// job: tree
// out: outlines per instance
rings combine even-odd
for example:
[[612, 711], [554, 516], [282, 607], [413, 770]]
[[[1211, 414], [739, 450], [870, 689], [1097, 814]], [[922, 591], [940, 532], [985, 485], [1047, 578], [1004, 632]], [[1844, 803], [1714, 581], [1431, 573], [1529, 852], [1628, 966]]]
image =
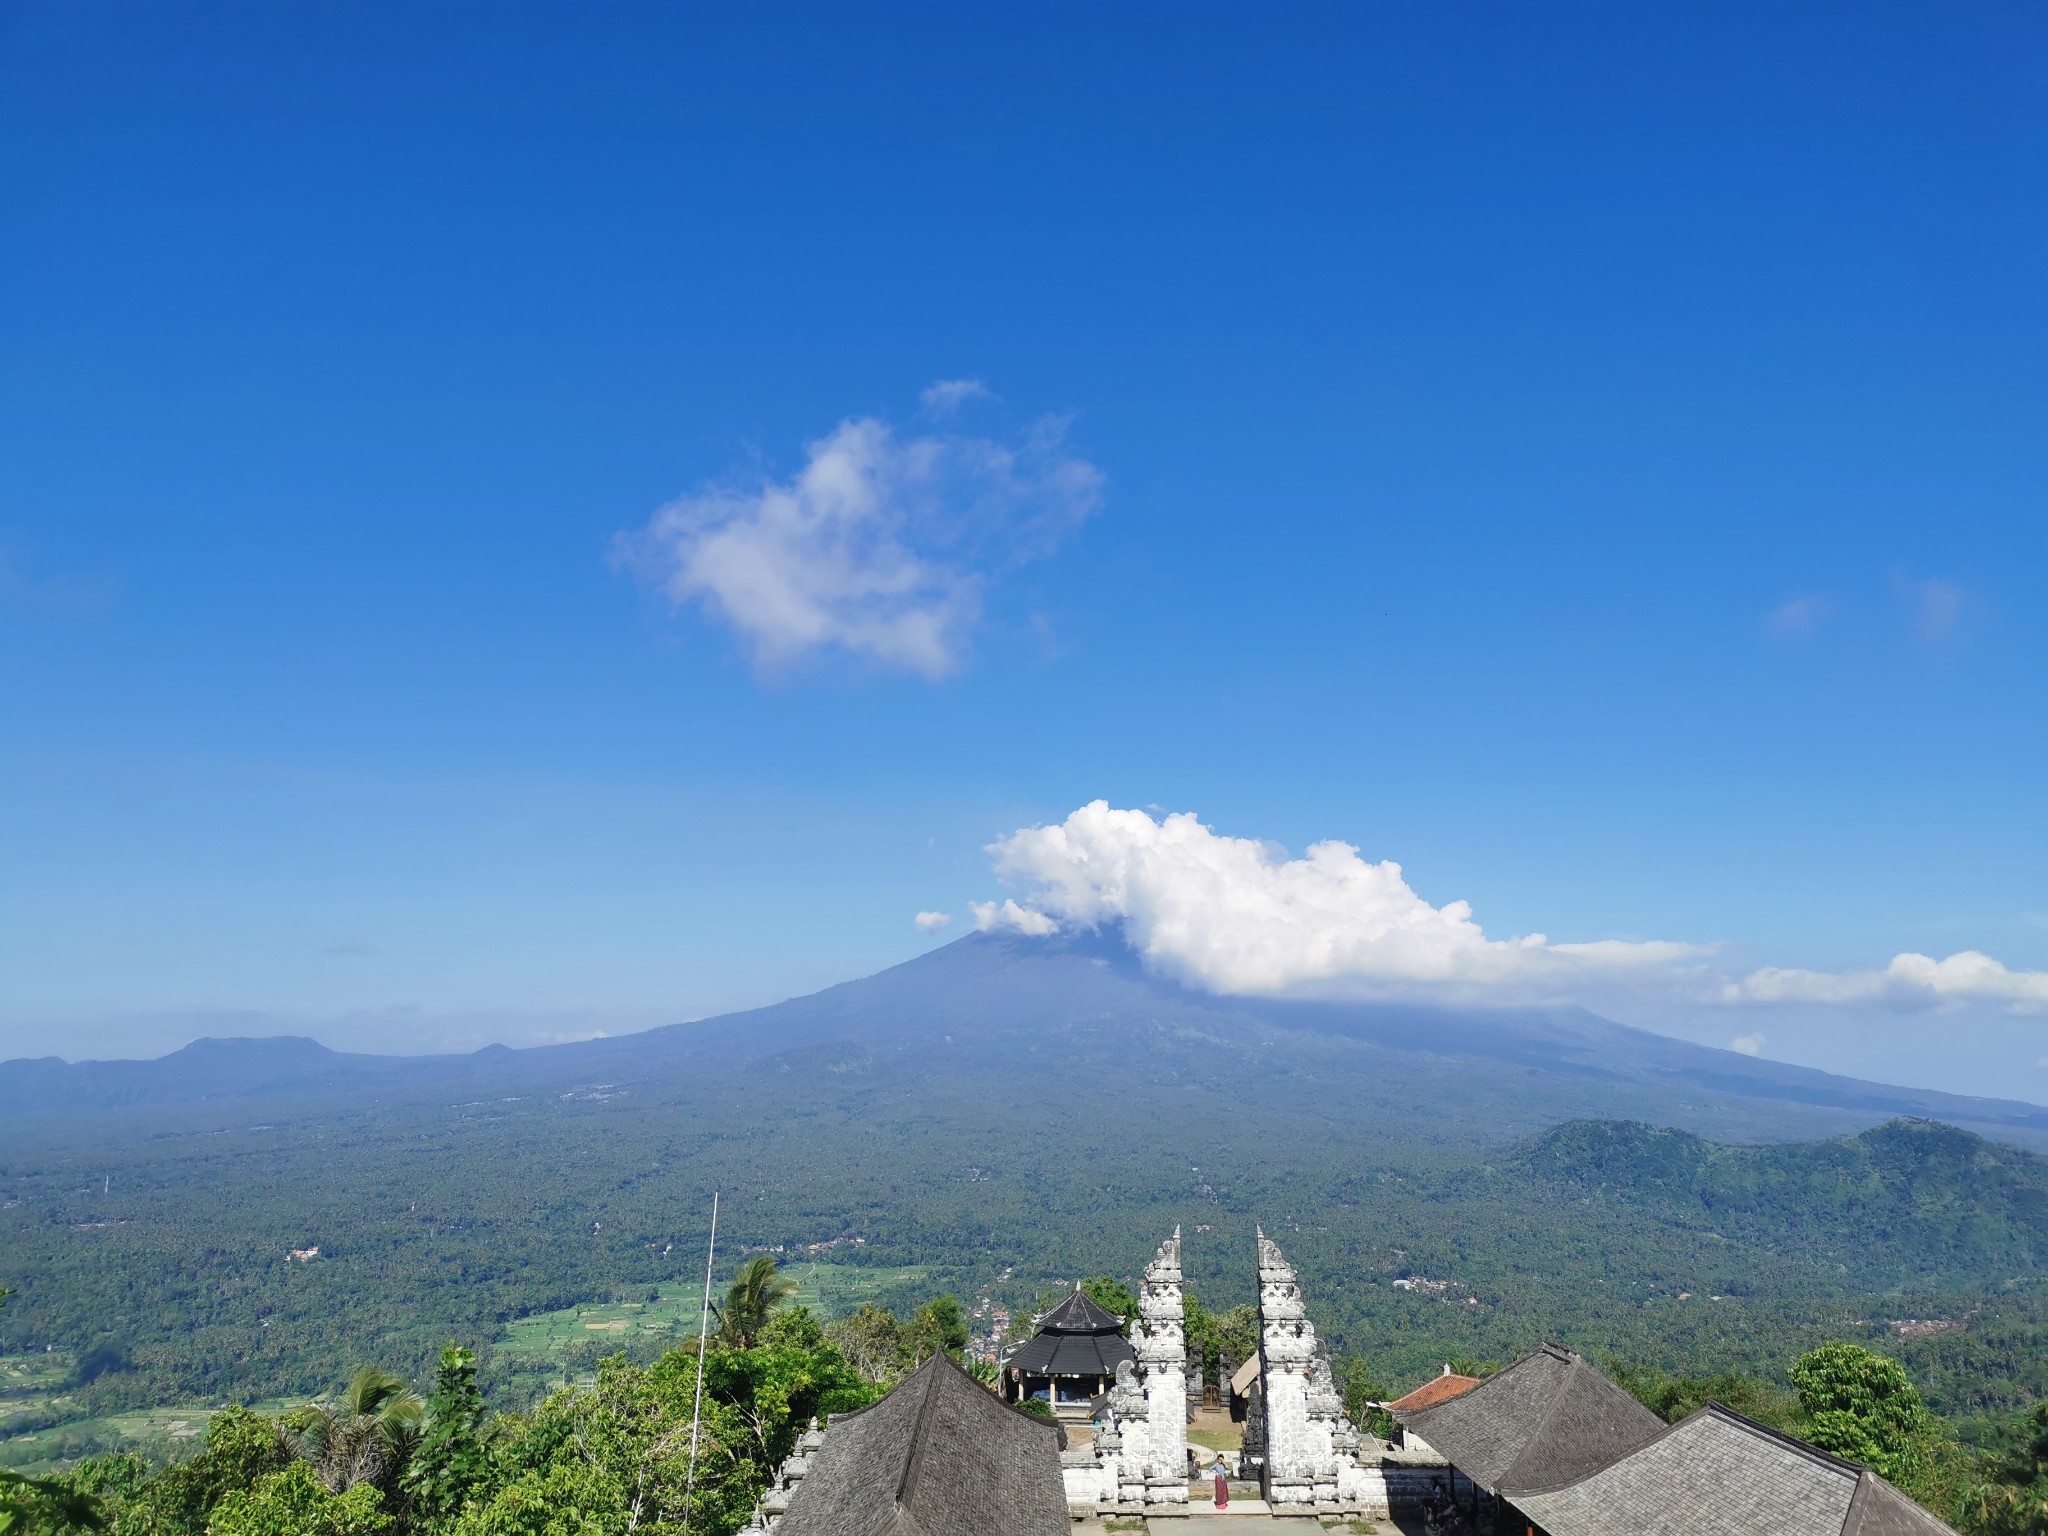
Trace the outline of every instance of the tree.
[[442, 1351], [435, 1386], [427, 1402], [425, 1431], [408, 1465], [403, 1482], [414, 1514], [430, 1522], [442, 1522], [455, 1516], [491, 1473], [491, 1459], [485, 1434], [486, 1412], [473, 1353], [450, 1342]]
[[118, 1452], [87, 1457], [75, 1464], [62, 1480], [76, 1492], [96, 1498], [115, 1511], [137, 1496], [149, 1482], [155, 1469], [141, 1456], [131, 1452]]
[[1096, 1276], [1081, 1281], [1081, 1289], [1088, 1297], [1105, 1310], [1121, 1317], [1127, 1326], [1139, 1316], [1138, 1303], [1131, 1291], [1119, 1281], [1109, 1276]]
[[888, 1309], [875, 1303], [866, 1303], [854, 1313], [829, 1325], [824, 1333], [862, 1378], [871, 1383], [885, 1382], [897, 1371], [906, 1351], [902, 1324]]
[[299, 1461], [282, 1471], [265, 1475], [250, 1489], [223, 1496], [208, 1525], [209, 1536], [376, 1536], [393, 1525], [393, 1518], [383, 1507], [383, 1496], [373, 1484], [364, 1480], [339, 1493], [326, 1486], [309, 1462]]
[[1190, 1359], [1199, 1361], [1206, 1377], [1220, 1381], [1222, 1376], [1222, 1360], [1225, 1354], [1239, 1365], [1258, 1350], [1258, 1322], [1256, 1308], [1244, 1304], [1224, 1313], [1211, 1312], [1190, 1291], [1184, 1299], [1185, 1335]]
[[100, 1501], [69, 1486], [65, 1481], [34, 1479], [10, 1470], [0, 1469], [0, 1536], [33, 1536], [64, 1531], [101, 1531], [107, 1522]]
[[1969, 1490], [1960, 1501], [1963, 1518], [1974, 1536], [2048, 1536], [2048, 1404], [2041, 1404], [2012, 1424], [2012, 1438], [2003, 1452], [1985, 1468], [1991, 1479]]
[[366, 1483], [388, 1492], [393, 1490], [418, 1439], [426, 1405], [402, 1378], [366, 1365], [353, 1377], [338, 1408], [315, 1402], [293, 1411], [284, 1422], [297, 1438], [299, 1452], [315, 1467], [328, 1491], [339, 1494]]
[[740, 1268], [721, 1305], [716, 1308], [720, 1321], [720, 1339], [731, 1347], [742, 1350], [754, 1347], [774, 1310], [784, 1305], [797, 1289], [795, 1282], [780, 1274], [773, 1258], [763, 1255], [749, 1260]]
[[[691, 1425], [697, 1362], [694, 1348], [666, 1355], [645, 1371], [618, 1354], [601, 1361], [594, 1388], [557, 1392], [512, 1428], [501, 1450], [501, 1484], [468, 1504], [449, 1529], [457, 1536], [662, 1536], [678, 1530], [688, 1507], [690, 1530], [705, 1536], [738, 1530], [765, 1484], [766, 1470], [753, 1456], [754, 1435], [732, 1406], [708, 1390], [691, 1494]], [[723, 1350], [710, 1358], [728, 1365], [743, 1355]]]
[[[820, 1337], [815, 1345], [805, 1342], [799, 1328], [786, 1329], [777, 1340], [779, 1317], [764, 1333], [764, 1344], [750, 1351], [721, 1351], [705, 1360], [706, 1396], [730, 1407], [746, 1426], [751, 1440], [744, 1451], [758, 1467], [771, 1471], [794, 1451], [796, 1439], [814, 1418], [863, 1407], [880, 1395], [876, 1387], [860, 1378], [839, 1351]], [[683, 1355], [670, 1355], [652, 1367], [652, 1374], [666, 1381], [686, 1363]]]
[[1607, 1364], [1610, 1377], [1666, 1422], [1675, 1423], [1712, 1400], [1776, 1429], [1789, 1428], [1795, 1408], [1782, 1389], [1758, 1380], [1730, 1373], [1707, 1376], [1672, 1376], [1652, 1367], [1636, 1367], [1614, 1359]]
[[959, 1299], [951, 1295], [942, 1295], [922, 1305], [914, 1316], [908, 1334], [908, 1346], [914, 1358], [920, 1360], [940, 1351], [957, 1352], [965, 1347], [971, 1336], [967, 1314]]
[[264, 1477], [287, 1468], [293, 1459], [291, 1446], [279, 1423], [241, 1407], [230, 1407], [214, 1415], [208, 1426], [200, 1455], [153, 1478], [120, 1510], [119, 1536], [204, 1536], [215, 1508], [227, 1495], [251, 1489]]
[[[99, 1500], [63, 1481], [34, 1479], [10, 1470], [0, 1469], [0, 1536], [20, 1536], [20, 1533], [71, 1530], [103, 1530], [106, 1518]], [[10, 1288], [0, 1286], [0, 1308], [13, 1293]]]
[[2048, 1477], [2048, 1402], [2038, 1405], [2020, 1421], [2019, 1434], [2018, 1464], [2014, 1481], [2037, 1483]]
[[1939, 1426], [1900, 1362], [1852, 1344], [1835, 1340], [1799, 1357], [1791, 1373], [1803, 1418], [1803, 1437], [1823, 1450], [1868, 1467], [1897, 1483], [1909, 1483], [1926, 1470]]
[[1350, 1356], [1341, 1361], [1336, 1373], [1344, 1400], [1347, 1417], [1358, 1427], [1383, 1439], [1391, 1437], [1394, 1426], [1393, 1417], [1382, 1408], [1368, 1407], [1374, 1403], [1384, 1403], [1399, 1394], [1377, 1377], [1364, 1357]]
[[1973, 1536], [2048, 1536], [2048, 1495], [2040, 1486], [2018, 1487], [2002, 1484], [1989, 1484], [1976, 1489], [1966, 1498], [1962, 1513]]

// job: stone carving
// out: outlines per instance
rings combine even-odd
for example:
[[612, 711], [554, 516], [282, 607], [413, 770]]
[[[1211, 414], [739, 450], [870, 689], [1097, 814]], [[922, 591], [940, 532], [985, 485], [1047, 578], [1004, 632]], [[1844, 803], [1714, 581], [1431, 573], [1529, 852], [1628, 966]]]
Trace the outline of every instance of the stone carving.
[[1062, 1458], [1062, 1470], [1071, 1508], [1112, 1505], [1121, 1511], [1185, 1514], [1188, 1504], [1186, 1347], [1179, 1231], [1178, 1227], [1146, 1267], [1139, 1295], [1139, 1317], [1130, 1330], [1135, 1357], [1120, 1362], [1108, 1398], [1107, 1412], [1090, 1451]]
[[809, 1429], [800, 1437], [792, 1454], [784, 1460], [756, 1508], [747, 1530], [774, 1530], [787, 1510], [792, 1493], [809, 1470], [810, 1461], [824, 1441], [824, 1425], [815, 1417]]
[[1359, 1459], [1360, 1435], [1344, 1416], [1342, 1400], [1306, 1312], [1296, 1273], [1277, 1246], [1261, 1230], [1257, 1232], [1258, 1255], [1261, 1372], [1247, 1416], [1245, 1440], [1247, 1453], [1257, 1447], [1263, 1495], [1276, 1510], [1288, 1505], [1304, 1512], [1318, 1506], [1329, 1508], [1358, 1502], [1366, 1478]]
[[[1132, 1328], [1131, 1340], [1136, 1350], [1136, 1374], [1145, 1402], [1142, 1424], [1125, 1426], [1124, 1459], [1134, 1462], [1143, 1482], [1145, 1503], [1186, 1505], [1188, 1497], [1186, 1351], [1185, 1347], [1183, 1277], [1180, 1262], [1180, 1230], [1178, 1226], [1145, 1268], [1139, 1296], [1139, 1318]], [[1127, 1473], [1121, 1479], [1127, 1486], [1132, 1480]]]

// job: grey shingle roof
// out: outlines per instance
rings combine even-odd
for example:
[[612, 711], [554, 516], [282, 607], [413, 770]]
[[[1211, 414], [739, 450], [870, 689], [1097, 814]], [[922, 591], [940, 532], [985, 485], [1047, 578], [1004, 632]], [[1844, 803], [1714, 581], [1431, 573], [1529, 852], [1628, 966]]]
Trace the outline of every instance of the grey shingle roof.
[[1067, 1335], [1040, 1333], [1017, 1350], [1007, 1363], [1010, 1368], [1025, 1375], [1054, 1376], [1114, 1376], [1119, 1361], [1135, 1357], [1134, 1347], [1118, 1334]]
[[1134, 1347], [1121, 1335], [1122, 1319], [1106, 1310], [1078, 1289], [1044, 1316], [1034, 1336], [1017, 1350], [1005, 1364], [1022, 1374], [1040, 1376], [1113, 1376], [1120, 1361], [1135, 1357]]
[[1866, 1470], [1861, 1473], [1855, 1497], [1842, 1536], [1957, 1536], [1950, 1527], [1877, 1475]]
[[1563, 1488], [1510, 1495], [1514, 1504], [1552, 1536], [1816, 1536], [1954, 1536], [1948, 1528], [1880, 1478], [1711, 1403], [1631, 1453]]
[[1481, 1486], [1513, 1494], [1515, 1490], [1553, 1488], [1574, 1481], [1651, 1441], [1666, 1429], [1662, 1421], [1573, 1353], [1548, 1343], [1466, 1393], [1431, 1407], [1398, 1414], [1399, 1420]]
[[1045, 1315], [1038, 1327], [1039, 1333], [1082, 1334], [1113, 1334], [1121, 1331], [1123, 1320], [1096, 1303], [1084, 1292], [1078, 1290]]
[[1059, 1461], [1060, 1429], [1009, 1407], [940, 1353], [929, 1360], [886, 1397], [864, 1410], [832, 1418], [805, 1477], [794, 1489], [776, 1536], [1068, 1536], [1069, 1518]]

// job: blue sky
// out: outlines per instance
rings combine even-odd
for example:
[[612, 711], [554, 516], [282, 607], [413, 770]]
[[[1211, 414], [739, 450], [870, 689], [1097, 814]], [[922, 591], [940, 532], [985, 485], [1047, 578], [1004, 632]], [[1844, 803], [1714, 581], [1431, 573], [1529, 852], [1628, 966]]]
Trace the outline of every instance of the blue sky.
[[[0, 1054], [150, 1054], [201, 1033], [287, 1029], [366, 1048], [414, 1050], [614, 1031], [784, 996], [888, 965], [967, 929], [970, 902], [1034, 895], [986, 846], [1091, 803], [1193, 813], [1218, 834], [1398, 861], [1421, 902], [1467, 901], [1489, 937], [1688, 942], [1730, 986], [1761, 967], [1865, 974], [1900, 955], [1983, 951], [2015, 973], [2048, 969], [2048, 590], [2047, 14], [2021, 5], [1114, 7], [73, 6], [47, 3], [0, 15], [0, 957]], [[1603, 1004], [1662, 1029], [1873, 1076], [2048, 1100], [2048, 1017], [1974, 994], [1934, 1007], [1728, 1003], [1670, 986]], [[823, 630], [782, 623], [705, 565], [712, 534], [750, 531], [848, 422], [892, 465], [821, 577]], [[872, 641], [875, 617], [931, 620], [922, 649]], [[904, 473], [923, 443], [951, 470]]]

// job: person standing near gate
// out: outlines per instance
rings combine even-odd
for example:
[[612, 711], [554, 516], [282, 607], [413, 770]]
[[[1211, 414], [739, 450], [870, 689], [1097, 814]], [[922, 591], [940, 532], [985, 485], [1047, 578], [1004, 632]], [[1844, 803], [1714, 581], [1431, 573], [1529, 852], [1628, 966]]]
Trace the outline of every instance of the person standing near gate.
[[1229, 1497], [1228, 1482], [1229, 1472], [1222, 1453], [1218, 1452], [1212, 1469], [1214, 1478], [1214, 1507], [1219, 1510], [1227, 1509]]

